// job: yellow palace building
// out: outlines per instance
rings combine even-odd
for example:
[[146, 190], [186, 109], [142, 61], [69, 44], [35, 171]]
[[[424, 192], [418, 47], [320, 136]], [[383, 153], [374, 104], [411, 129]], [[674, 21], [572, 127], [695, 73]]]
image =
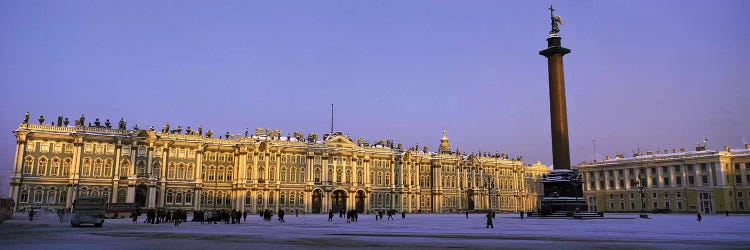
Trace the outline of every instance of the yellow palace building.
[[583, 191], [590, 211], [611, 212], [628, 212], [651, 211], [695, 213], [746, 213], [750, 212], [750, 144], [745, 144], [745, 148], [733, 149], [726, 146], [720, 151], [708, 150], [703, 146], [698, 146], [695, 151], [680, 150], [648, 151], [644, 154], [636, 153], [631, 158], [618, 155], [614, 158], [607, 157], [602, 161], [586, 162], [579, 164], [578, 168], [583, 177]]
[[14, 133], [17, 139], [11, 183], [10, 195], [16, 202], [18, 210], [36, 207], [49, 209], [70, 208], [74, 199], [80, 196], [100, 196], [114, 203], [136, 203], [145, 208], [188, 209], [231, 209], [255, 211], [263, 209], [298, 211], [310, 213], [355, 209], [360, 212], [382, 209], [395, 209], [401, 211], [443, 213], [467, 210], [536, 211], [542, 197], [541, 177], [550, 170], [539, 162], [532, 165], [525, 164], [519, 159], [509, 159], [507, 154], [469, 153], [452, 152], [444, 130], [438, 152], [430, 152], [427, 147], [405, 149], [389, 140], [382, 140], [372, 144], [360, 138], [355, 141], [340, 132], [326, 134], [320, 139], [317, 134], [282, 136], [280, 130], [256, 129], [254, 134], [214, 136], [213, 132], [178, 128], [171, 130], [167, 124], [159, 131], [155, 129], [126, 129], [124, 121], [120, 120], [118, 128], [113, 128], [108, 119], [104, 126], [97, 119], [94, 125], [86, 125], [83, 115], [72, 127], [59, 116], [57, 125], [43, 125], [44, 118], [40, 117], [39, 124], [30, 124], [27, 117]]

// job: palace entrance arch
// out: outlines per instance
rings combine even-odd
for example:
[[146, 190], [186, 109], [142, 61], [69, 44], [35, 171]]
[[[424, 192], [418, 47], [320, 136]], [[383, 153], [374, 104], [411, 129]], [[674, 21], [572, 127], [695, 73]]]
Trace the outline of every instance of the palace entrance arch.
[[321, 213], [322, 203], [322, 193], [320, 189], [317, 189], [312, 192], [312, 213]]
[[337, 190], [332, 193], [332, 198], [331, 196], [332, 202], [332, 209], [334, 212], [341, 211], [346, 211], [346, 192], [342, 190]]
[[135, 191], [135, 195], [134, 200], [136, 204], [140, 207], [144, 207], [146, 206], [148, 190], [148, 186], [144, 184], [141, 184], [136, 186]]
[[356, 192], [356, 201], [355, 199], [356, 207], [356, 211], [359, 213], [363, 213], [365, 209], [365, 200], [366, 196], [364, 191], [360, 190]]

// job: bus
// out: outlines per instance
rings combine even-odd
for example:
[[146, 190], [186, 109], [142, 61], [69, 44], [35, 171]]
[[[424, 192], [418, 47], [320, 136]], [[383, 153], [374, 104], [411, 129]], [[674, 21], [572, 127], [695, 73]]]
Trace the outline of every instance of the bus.
[[0, 198], [0, 223], [1, 223], [6, 220], [8, 220], [12, 217], [13, 211], [15, 204], [13, 199], [9, 198]]
[[106, 205], [106, 201], [104, 198], [94, 197], [78, 197], [73, 203], [73, 208], [71, 222], [72, 227], [78, 227], [83, 224], [91, 224], [97, 227], [101, 227], [104, 221], [104, 217]]
[[105, 210], [105, 218], [123, 218], [128, 217], [134, 212], [138, 212], [139, 207], [137, 203], [107, 203]]

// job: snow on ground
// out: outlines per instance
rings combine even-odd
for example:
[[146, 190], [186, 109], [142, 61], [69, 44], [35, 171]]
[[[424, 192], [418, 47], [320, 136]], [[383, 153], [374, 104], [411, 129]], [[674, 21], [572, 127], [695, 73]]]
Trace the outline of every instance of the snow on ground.
[[699, 224], [694, 214], [666, 214], [650, 215], [652, 219], [638, 219], [638, 214], [607, 214], [605, 219], [551, 219], [527, 218], [522, 220], [515, 214], [498, 214], [494, 221], [495, 229], [485, 229], [485, 214], [470, 214], [468, 219], [462, 214], [407, 214], [406, 220], [396, 215], [394, 220], [375, 220], [375, 215], [362, 214], [357, 223], [347, 224], [345, 218], [335, 217], [334, 222], [327, 222], [327, 215], [286, 215], [286, 223], [264, 221], [257, 215], [248, 215], [247, 221], [241, 224], [202, 224], [194, 222], [183, 223], [176, 228], [173, 223], [153, 224], [143, 224], [144, 216], [140, 217], [138, 224], [132, 224], [131, 219], [111, 219], [105, 221], [103, 228], [83, 227], [74, 229], [68, 222], [60, 223], [54, 214], [38, 217], [31, 223], [23, 213], [16, 213], [12, 219], [0, 224], [0, 245], [4, 249], [213, 249], [230, 248], [290, 249], [311, 248], [319, 249], [340, 248], [406, 248], [410, 249], [459, 248], [486, 249], [490, 248], [521, 249], [750, 249], [750, 215], [706, 215]]

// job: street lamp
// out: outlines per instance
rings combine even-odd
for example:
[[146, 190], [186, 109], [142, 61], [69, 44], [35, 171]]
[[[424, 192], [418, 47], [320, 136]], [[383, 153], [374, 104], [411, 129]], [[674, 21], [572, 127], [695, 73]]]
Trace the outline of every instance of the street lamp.
[[646, 184], [644, 180], [642, 178], [642, 173], [639, 173], [638, 179], [635, 184], [636, 184], [636, 188], [639, 189], [641, 198], [641, 211], [640, 218], [648, 218], [648, 216], [645, 212], [645, 195], [644, 191], [646, 188]]
[[492, 189], [493, 191], [495, 187], [494, 184], [494, 178], [491, 176], [485, 176], [484, 188], [487, 190], [488, 196], [488, 209], [491, 210], [492, 210], [492, 204], [491, 195]]

